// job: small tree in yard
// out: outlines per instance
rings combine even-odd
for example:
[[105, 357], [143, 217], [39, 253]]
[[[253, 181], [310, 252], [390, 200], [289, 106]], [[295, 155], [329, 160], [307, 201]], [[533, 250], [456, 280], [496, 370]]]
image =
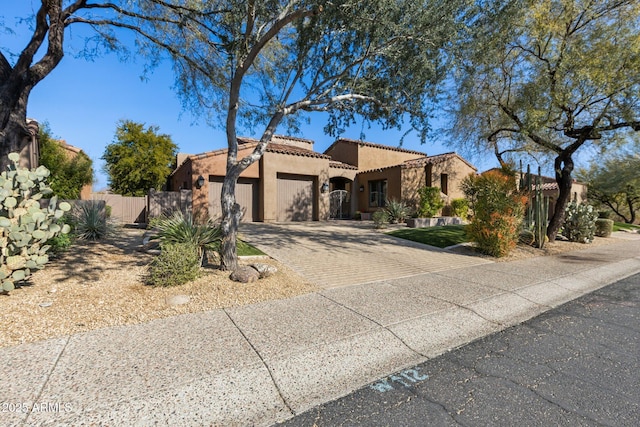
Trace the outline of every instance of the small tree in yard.
[[477, 18], [471, 27], [473, 34], [466, 38], [462, 49], [461, 66], [457, 68], [455, 90], [452, 100], [457, 105], [453, 127], [457, 142], [465, 145], [471, 140], [476, 148], [494, 151], [502, 165], [507, 162], [502, 156], [512, 152], [538, 154], [552, 158], [559, 194], [546, 232], [550, 242], [554, 240], [562, 224], [566, 206], [570, 199], [575, 154], [582, 147], [590, 144], [608, 147], [620, 134], [640, 131], [640, 33], [638, 29], [640, 1], [597, 0], [585, 2], [571, 0], [520, 0], [507, 2], [499, 1], [483, 2], [485, 13]]
[[[221, 229], [223, 235], [221, 253], [222, 268], [231, 270], [237, 267], [236, 237], [242, 210], [236, 202], [235, 191], [237, 180], [243, 171], [261, 158], [279, 124], [296, 131], [304, 112], [328, 112], [327, 131], [334, 136], [354, 121], [354, 116], [359, 115], [367, 122], [381, 122], [386, 127], [401, 127], [405, 120], [425, 138], [431, 107], [446, 59], [441, 53], [456, 31], [463, 1], [421, 0], [339, 0], [331, 2], [309, 0], [241, 1], [217, 0], [190, 2], [144, 0], [137, 3], [140, 10], [135, 14], [122, 14], [131, 20], [120, 25], [138, 32], [144, 51], [156, 59], [169, 55], [176, 71], [177, 86], [187, 105], [218, 120], [226, 131], [228, 153], [226, 173], [221, 192], [222, 218]], [[243, 158], [238, 158], [238, 128], [252, 129], [261, 125], [259, 142], [251, 154]]]
[[114, 193], [126, 196], [145, 196], [149, 189], [161, 190], [171, 172], [177, 149], [170, 136], [165, 134], [158, 134], [159, 128], [155, 126], [145, 128], [144, 124], [138, 123], [129, 120], [125, 120], [120, 122], [117, 128], [115, 141], [106, 147], [103, 157], [105, 164], [104, 168], [108, 175], [111, 189]]
[[627, 223], [634, 223], [637, 217], [637, 213], [640, 208], [640, 155], [636, 152], [629, 151], [618, 153], [593, 162], [588, 169], [578, 170], [578, 178], [588, 184], [588, 199], [610, 209]]

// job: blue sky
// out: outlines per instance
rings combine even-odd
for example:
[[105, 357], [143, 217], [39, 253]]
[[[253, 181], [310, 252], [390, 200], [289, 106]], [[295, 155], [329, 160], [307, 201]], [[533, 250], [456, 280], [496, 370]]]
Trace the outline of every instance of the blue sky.
[[[182, 108], [180, 101], [172, 89], [173, 74], [169, 63], [162, 64], [143, 80], [144, 59], [136, 58], [122, 63], [115, 54], [103, 55], [92, 62], [74, 57], [74, 53], [82, 46], [82, 38], [75, 29], [71, 36], [67, 33], [65, 57], [55, 70], [33, 89], [28, 104], [28, 116], [41, 122], [47, 121], [54, 135], [85, 151], [93, 159], [95, 172], [94, 192], [107, 186], [107, 178], [102, 169], [103, 163], [101, 159], [105, 146], [112, 142], [118, 121], [124, 119], [159, 126], [161, 133], [170, 135], [181, 151], [193, 154], [226, 147], [224, 132], [207, 126], [205, 122]], [[3, 0], [1, 16], [5, 25], [14, 29], [15, 34], [0, 33], [0, 47], [5, 55], [8, 47], [15, 53], [19, 52], [32, 34], [27, 27], [14, 25], [16, 17], [30, 14], [32, 1], [26, 0]], [[335, 139], [323, 133], [324, 122], [323, 115], [311, 115], [311, 124], [303, 126], [302, 131], [298, 136], [315, 140], [315, 151], [324, 151]], [[455, 150], [440, 143], [433, 142], [421, 145], [415, 134], [410, 134], [403, 143], [404, 148], [422, 151], [432, 155]], [[402, 132], [365, 129], [366, 140], [397, 147]], [[493, 167], [496, 163], [490, 155], [484, 159], [466, 156], [481, 170]], [[355, 139], [360, 137], [361, 127], [357, 126], [346, 131], [342, 136]], [[239, 130], [238, 135], [259, 137]], [[277, 133], [287, 133], [283, 129]]]

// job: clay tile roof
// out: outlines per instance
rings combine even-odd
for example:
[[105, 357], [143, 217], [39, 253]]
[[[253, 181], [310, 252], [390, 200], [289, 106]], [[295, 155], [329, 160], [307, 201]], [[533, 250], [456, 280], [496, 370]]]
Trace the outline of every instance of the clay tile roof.
[[455, 152], [448, 152], [450, 153], [437, 154], [439, 155], [428, 156], [417, 159], [408, 160], [403, 163], [403, 168], [418, 167], [424, 166], [428, 164], [438, 164], [452, 158], [458, 158], [474, 170], [478, 169]]
[[358, 172], [361, 173], [378, 172], [394, 168], [398, 167], [402, 167], [402, 165], [398, 164], [397, 165], [393, 165], [376, 168], [371, 169]]
[[338, 168], [345, 169], [356, 170], [358, 169], [356, 166], [345, 163], [339, 161], [331, 160], [329, 166], [333, 168]]
[[291, 141], [304, 142], [312, 145], [315, 142], [312, 140], [299, 137], [298, 137], [283, 135], [273, 135], [272, 140], [274, 142], [284, 141], [282, 142]]
[[284, 144], [270, 143], [267, 147], [266, 151], [269, 152], [284, 154], [318, 158], [331, 159], [331, 157], [327, 155], [310, 150], [305, 149], [298, 147]]
[[325, 153], [332, 149], [335, 145], [341, 142], [353, 144], [357, 144], [361, 146], [365, 146], [375, 148], [387, 150], [396, 151], [407, 153], [420, 155], [424, 156], [426, 153], [417, 151], [405, 149], [400, 147], [389, 146], [381, 144], [346, 138], [340, 138], [333, 143], [330, 147], [325, 150]]

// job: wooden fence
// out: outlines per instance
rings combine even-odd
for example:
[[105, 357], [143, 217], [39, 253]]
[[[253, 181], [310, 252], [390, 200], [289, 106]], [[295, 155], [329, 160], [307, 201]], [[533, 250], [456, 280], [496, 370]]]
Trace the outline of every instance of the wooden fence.
[[191, 190], [170, 191], [156, 191], [152, 189], [149, 191], [147, 205], [147, 217], [152, 218], [157, 216], [170, 214], [172, 212], [179, 210], [186, 215], [192, 213], [192, 194]]
[[178, 192], [171, 192], [150, 190], [148, 196], [136, 197], [129, 197], [113, 194], [92, 193], [91, 200], [104, 200], [111, 210], [111, 217], [124, 224], [139, 223], [147, 223], [149, 219], [164, 214], [168, 214], [176, 210], [180, 210], [185, 214], [191, 213], [192, 207], [192, 198], [190, 190], [182, 190]]
[[91, 193], [91, 200], [101, 200], [105, 201], [106, 205], [111, 207], [111, 217], [120, 222], [125, 224], [138, 223], [147, 223], [146, 210], [146, 197], [127, 197], [115, 194]]

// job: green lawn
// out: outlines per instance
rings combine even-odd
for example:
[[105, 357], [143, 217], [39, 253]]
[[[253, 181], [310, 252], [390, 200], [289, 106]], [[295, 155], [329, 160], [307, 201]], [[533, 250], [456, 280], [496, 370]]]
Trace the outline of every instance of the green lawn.
[[640, 226], [638, 225], [633, 224], [629, 224], [622, 222], [614, 222], [613, 231], [620, 231], [620, 229], [635, 230], [640, 230]]
[[469, 241], [466, 234], [464, 225], [448, 225], [444, 226], [440, 226], [424, 228], [406, 228], [392, 231], [388, 233], [393, 236], [425, 244], [442, 248]]
[[241, 240], [238, 240], [237, 245], [237, 252], [238, 256], [248, 256], [265, 255], [263, 252], [249, 244]]

